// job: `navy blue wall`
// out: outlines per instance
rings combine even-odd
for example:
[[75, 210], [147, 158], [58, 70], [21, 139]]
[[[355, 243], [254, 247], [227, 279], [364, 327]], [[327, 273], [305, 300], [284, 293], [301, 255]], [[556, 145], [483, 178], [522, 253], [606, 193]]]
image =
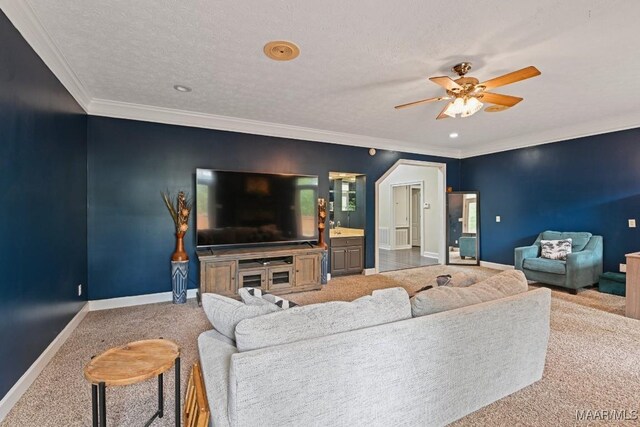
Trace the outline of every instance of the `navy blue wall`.
[[[373, 158], [367, 153], [369, 149], [302, 141], [118, 119], [88, 117], [88, 207], [90, 300], [170, 291], [171, 287], [169, 277], [169, 261], [174, 245], [172, 223], [160, 196], [160, 191], [186, 189], [194, 193], [194, 173], [196, 167], [316, 175], [320, 177], [320, 195], [328, 198], [329, 171], [355, 172], [367, 174], [366, 215], [366, 266], [374, 267], [374, 182], [400, 158], [447, 162], [448, 184], [458, 189], [460, 173], [460, 160], [391, 152], [381, 150]], [[194, 253], [194, 236], [192, 227], [185, 240], [191, 259], [191, 288], [196, 286], [198, 266]]]
[[[566, 231], [587, 231], [604, 236], [604, 269], [618, 272], [618, 264], [625, 261], [624, 254], [640, 250], [640, 230], [628, 228], [627, 219], [640, 219], [640, 129], [628, 130], [471, 158], [462, 160], [462, 185], [465, 190], [480, 190], [481, 199], [481, 260], [514, 265], [513, 247], [532, 244], [539, 232], [548, 229]], [[501, 215], [501, 223], [495, 223], [495, 215]]]
[[86, 144], [87, 118], [83, 111], [11, 24], [4, 14], [0, 12], [0, 186], [0, 270], [2, 274], [0, 283], [0, 400], [5, 394], [80, 309], [86, 297], [78, 297], [76, 285], [87, 283], [86, 211]]

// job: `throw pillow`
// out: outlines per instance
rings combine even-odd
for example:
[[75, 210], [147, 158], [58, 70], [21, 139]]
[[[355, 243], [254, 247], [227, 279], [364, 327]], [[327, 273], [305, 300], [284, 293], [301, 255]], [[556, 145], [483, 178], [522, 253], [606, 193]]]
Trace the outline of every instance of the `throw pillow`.
[[285, 309], [299, 305], [280, 297], [267, 293], [263, 293], [261, 289], [249, 287], [239, 288], [238, 292], [243, 302], [249, 305], [265, 305], [274, 304], [279, 307]]
[[[447, 275], [440, 275], [436, 277], [436, 282], [438, 286], [444, 286], [448, 285], [451, 280], [452, 276], [449, 274], [445, 274]], [[423, 290], [427, 290], [425, 289], [420, 289]]]
[[286, 309], [294, 307], [298, 305], [298, 304], [272, 294], [264, 294], [263, 297], [265, 300], [276, 305], [281, 308]]
[[517, 270], [509, 270], [467, 287], [460, 287], [444, 286], [431, 289], [416, 294], [411, 300], [411, 307], [413, 318], [459, 308], [514, 295], [529, 290], [526, 278], [522, 272]]
[[566, 260], [568, 254], [572, 253], [572, 241], [571, 237], [566, 239], [556, 240], [540, 240], [541, 248], [541, 257], [544, 258], [554, 260]]
[[459, 272], [453, 274], [446, 286], [459, 287], [467, 287], [472, 285], [477, 282], [477, 276], [473, 274], [468, 274], [463, 272]]
[[216, 331], [231, 339], [235, 339], [235, 330], [236, 326], [241, 320], [253, 318], [277, 311], [282, 309], [273, 304], [261, 305], [249, 305], [237, 300], [220, 295], [211, 293], [204, 293], [202, 296], [202, 306], [207, 317]]
[[262, 290], [258, 288], [248, 287], [243, 287], [238, 290], [238, 293], [244, 303], [248, 305], [254, 305], [259, 306], [272, 304], [272, 303], [263, 298], [263, 294]]

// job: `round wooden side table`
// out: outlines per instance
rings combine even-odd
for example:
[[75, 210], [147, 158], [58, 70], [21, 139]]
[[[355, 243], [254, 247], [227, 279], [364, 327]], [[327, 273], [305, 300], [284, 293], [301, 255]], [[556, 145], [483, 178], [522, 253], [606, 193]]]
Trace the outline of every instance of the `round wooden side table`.
[[84, 368], [84, 376], [92, 385], [92, 410], [94, 427], [106, 427], [106, 405], [105, 394], [107, 386], [123, 386], [138, 383], [156, 376], [158, 377], [158, 410], [144, 426], [148, 426], [157, 418], [162, 418], [164, 414], [163, 373], [175, 365], [175, 425], [180, 427], [180, 349], [173, 341], [162, 339], [153, 339], [133, 342], [120, 347], [112, 348], [93, 358]]

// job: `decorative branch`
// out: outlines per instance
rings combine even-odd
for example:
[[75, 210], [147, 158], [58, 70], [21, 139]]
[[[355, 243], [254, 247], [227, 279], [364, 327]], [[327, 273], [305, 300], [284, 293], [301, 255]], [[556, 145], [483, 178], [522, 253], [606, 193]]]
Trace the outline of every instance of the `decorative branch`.
[[192, 200], [182, 191], [179, 192], [175, 199], [175, 206], [172, 200], [173, 198], [169, 191], [161, 192], [161, 194], [164, 202], [174, 222], [176, 233], [185, 233], [188, 229], [188, 222], [192, 207]]

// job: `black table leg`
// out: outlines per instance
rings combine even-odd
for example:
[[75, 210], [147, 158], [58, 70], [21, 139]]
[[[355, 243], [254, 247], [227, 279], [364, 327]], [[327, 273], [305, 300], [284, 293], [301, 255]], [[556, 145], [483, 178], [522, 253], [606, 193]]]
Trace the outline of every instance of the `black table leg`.
[[91, 384], [92, 390], [92, 426], [94, 427], [98, 427], [98, 395], [97, 397], [98, 392], [98, 388], [96, 384]]
[[99, 391], [98, 395], [99, 399], [100, 423], [100, 427], [106, 427], [106, 399], [105, 395], [106, 389], [104, 382], [100, 382], [98, 388], [99, 386]]
[[163, 386], [163, 375], [161, 372], [158, 377], [158, 418], [162, 418], [163, 417], [164, 409]]
[[181, 423], [181, 394], [180, 371], [180, 357], [178, 356], [175, 361], [175, 368], [174, 366], [175, 372], [175, 423], [176, 427], [180, 427]]

